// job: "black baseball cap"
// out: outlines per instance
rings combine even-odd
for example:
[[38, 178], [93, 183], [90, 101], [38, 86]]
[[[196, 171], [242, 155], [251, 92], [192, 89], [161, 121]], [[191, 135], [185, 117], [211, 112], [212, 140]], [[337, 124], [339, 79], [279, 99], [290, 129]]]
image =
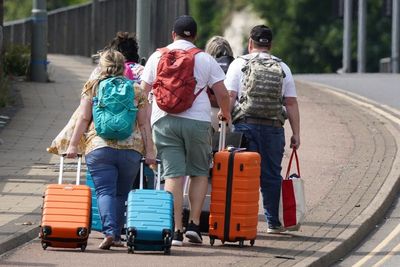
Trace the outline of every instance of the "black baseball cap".
[[257, 45], [262, 46], [267, 46], [271, 43], [272, 39], [272, 32], [270, 28], [264, 25], [257, 25], [251, 30], [250, 37], [253, 41], [255, 41]]
[[196, 36], [197, 32], [197, 24], [193, 18], [193, 17], [186, 15], [185, 15], [178, 17], [175, 21], [173, 31], [177, 34], [182, 37], [192, 37]]

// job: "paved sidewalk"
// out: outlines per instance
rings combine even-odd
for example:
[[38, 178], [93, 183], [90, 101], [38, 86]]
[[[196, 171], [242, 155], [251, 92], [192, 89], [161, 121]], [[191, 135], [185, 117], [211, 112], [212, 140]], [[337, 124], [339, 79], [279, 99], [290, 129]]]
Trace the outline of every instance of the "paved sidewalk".
[[79, 104], [79, 97], [82, 86], [89, 76], [93, 67], [90, 63], [90, 59], [81, 57], [70, 57], [58, 56], [49, 56], [49, 77], [52, 82], [48, 83], [16, 82], [15, 86], [19, 90], [22, 97], [22, 107], [11, 120], [9, 124], [0, 132], [0, 138], [4, 143], [0, 145], [0, 254], [12, 248], [37, 236], [40, 220], [42, 196], [46, 184], [57, 182], [57, 169], [58, 158], [47, 153], [46, 149], [54, 138], [66, 123], [73, 111]]
[[[398, 125], [368, 107], [361, 107], [357, 104], [328, 90], [299, 82], [298, 90], [302, 124], [301, 129], [302, 144], [299, 153], [302, 176], [306, 183], [306, 194], [308, 211], [306, 220], [300, 231], [268, 236], [264, 219], [260, 214], [259, 233], [255, 246], [242, 249], [232, 246], [221, 246], [219, 241], [211, 248], [205, 235], [205, 245], [200, 247], [186, 246], [174, 249], [170, 257], [156, 256], [150, 257], [155, 266], [181, 266], [188, 264], [188, 257], [193, 266], [203, 265], [268, 266], [328, 266], [341, 257], [367, 234], [379, 221], [399, 187], [400, 159], [398, 150], [400, 143], [400, 130]], [[50, 72], [53, 83], [18, 83], [25, 105], [12, 119], [11, 123], [0, 132], [0, 138], [5, 141], [0, 147], [0, 254], [37, 236], [40, 217], [41, 196], [46, 184], [56, 182], [58, 159], [46, 153], [45, 149], [65, 124], [78, 103], [80, 89], [93, 67], [88, 59], [79, 57], [57, 56], [52, 55]], [[91, 266], [103, 266], [111, 256], [125, 263], [130, 256], [126, 254], [91, 253], [75, 254], [67, 259], [49, 251], [32, 254], [37, 263], [64, 266], [79, 265], [83, 259]], [[147, 265], [150, 256], [135, 254], [135, 263]], [[94, 234], [86, 250], [96, 250], [97, 240], [92, 239], [99, 235]], [[22, 260], [17, 251], [10, 259], [32, 262], [26, 254]], [[290, 152], [287, 148], [283, 173], [287, 165], [287, 157]], [[0, 257], [0, 265], [7, 265], [7, 256], [4, 261]], [[39, 247], [37, 239], [32, 244]]]

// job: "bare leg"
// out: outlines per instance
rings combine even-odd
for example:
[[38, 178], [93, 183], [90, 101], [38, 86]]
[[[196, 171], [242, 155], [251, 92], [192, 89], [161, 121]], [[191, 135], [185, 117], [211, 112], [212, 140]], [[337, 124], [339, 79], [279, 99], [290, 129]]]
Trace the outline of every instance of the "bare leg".
[[199, 225], [200, 221], [200, 217], [205, 197], [207, 193], [208, 187], [208, 177], [204, 176], [200, 176], [196, 177], [190, 177], [189, 192], [190, 214], [189, 219], [189, 223], [191, 220], [197, 225]]
[[171, 192], [173, 194], [174, 202], [174, 213], [175, 227], [174, 231], [181, 230], [179, 231], [183, 232], [182, 220], [183, 200], [183, 187], [182, 185], [183, 177], [173, 177], [175, 178], [170, 178], [166, 179], [165, 184], [165, 191]]

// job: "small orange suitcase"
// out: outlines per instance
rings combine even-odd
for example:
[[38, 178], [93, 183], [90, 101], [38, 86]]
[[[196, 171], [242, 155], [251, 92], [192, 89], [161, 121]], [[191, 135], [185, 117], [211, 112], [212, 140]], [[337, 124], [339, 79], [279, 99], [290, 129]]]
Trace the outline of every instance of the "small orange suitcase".
[[58, 184], [52, 184], [48, 185], [45, 191], [44, 196], [41, 227], [39, 236], [40, 236], [43, 249], [45, 249], [49, 246], [53, 247], [70, 248], [80, 248], [82, 252], [85, 251], [90, 231], [91, 201], [91, 191], [89, 186], [79, 184], [80, 180], [81, 156], [79, 156], [78, 161], [76, 185], [70, 184], [62, 184], [63, 168], [64, 156], [60, 160], [60, 168]]
[[[212, 246], [217, 238], [223, 242], [239, 242], [239, 246], [243, 247], [245, 240], [250, 240], [250, 245], [253, 247], [257, 234], [259, 193], [260, 179], [260, 172], [261, 156], [256, 152], [247, 152], [236, 148], [221, 151], [224, 146], [220, 144], [220, 152], [215, 153], [214, 160], [214, 164], [212, 172], [212, 186], [209, 224], [210, 226], [209, 231], [210, 243]], [[224, 125], [221, 129], [221, 136], [222, 144], [224, 144], [224, 135], [226, 131], [226, 127]]]

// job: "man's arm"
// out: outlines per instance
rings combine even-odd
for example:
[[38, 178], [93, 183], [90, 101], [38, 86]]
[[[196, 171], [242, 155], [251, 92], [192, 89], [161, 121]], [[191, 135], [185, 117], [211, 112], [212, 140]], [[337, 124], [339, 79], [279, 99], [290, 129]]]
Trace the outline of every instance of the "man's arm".
[[[152, 86], [147, 83], [144, 81], [142, 81], [140, 85], [144, 93], [147, 98], [148, 99], [151, 92]], [[147, 106], [146, 104], [146, 113], [150, 121], [152, 109], [152, 106], [149, 102]], [[155, 99], [151, 100], [154, 101], [154, 100]]]
[[219, 81], [212, 86], [217, 102], [220, 108], [220, 113], [229, 123], [231, 120], [231, 115], [230, 110], [231, 112], [230, 105], [230, 98], [227, 90], [223, 82], [224, 81]]
[[286, 97], [285, 100], [285, 105], [290, 125], [292, 130], [292, 134], [290, 147], [295, 147], [298, 149], [300, 145], [300, 117], [297, 99], [296, 97]]
[[156, 153], [154, 149], [154, 144], [152, 138], [151, 128], [150, 123], [148, 108], [149, 104], [148, 104], [147, 100], [146, 100], [143, 107], [138, 109], [137, 116], [138, 125], [140, 130], [145, 148], [146, 163], [149, 164], [155, 164]]
[[233, 109], [236, 102], [237, 96], [237, 92], [235, 91], [227, 91], [229, 92], [230, 100], [230, 107], [231, 113]]

